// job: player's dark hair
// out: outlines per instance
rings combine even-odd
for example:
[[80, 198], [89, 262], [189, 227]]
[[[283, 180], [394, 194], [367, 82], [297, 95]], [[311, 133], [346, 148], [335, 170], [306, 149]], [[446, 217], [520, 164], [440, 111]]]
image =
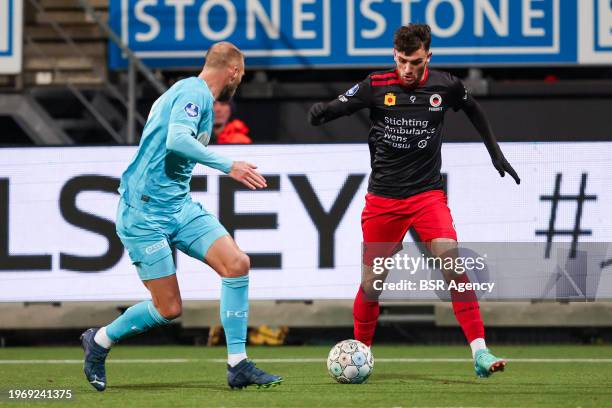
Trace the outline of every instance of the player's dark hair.
[[405, 26], [402, 26], [395, 31], [394, 38], [394, 48], [403, 53], [409, 55], [416, 51], [422, 47], [427, 51], [429, 51], [431, 40], [431, 30], [428, 24], [412, 24], [412, 23]]

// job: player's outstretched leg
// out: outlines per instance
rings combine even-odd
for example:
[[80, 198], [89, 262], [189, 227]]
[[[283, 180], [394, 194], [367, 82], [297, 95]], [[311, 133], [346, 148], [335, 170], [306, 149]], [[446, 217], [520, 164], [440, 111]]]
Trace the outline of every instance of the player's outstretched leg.
[[506, 361], [504, 359], [498, 358], [491, 353], [489, 349], [485, 348], [476, 351], [474, 357], [474, 364], [475, 370], [477, 377], [481, 378], [485, 378], [490, 376], [493, 372], [503, 371], [506, 365]]
[[[456, 288], [450, 291], [454, 314], [470, 346], [474, 360], [474, 365], [477, 376], [481, 378], [490, 376], [492, 373], [504, 370], [506, 364], [505, 360], [495, 357], [486, 346], [484, 324], [480, 312], [479, 303], [476, 295], [473, 290], [466, 290], [460, 293]], [[433, 254], [437, 256], [442, 256], [451, 254], [455, 257], [459, 255], [456, 251], [457, 245], [456, 239], [450, 238], [440, 238], [431, 240], [431, 249]], [[446, 278], [454, 280], [457, 284], [466, 284], [470, 282], [466, 273], [456, 273], [453, 271], [446, 271]]]
[[105, 391], [107, 384], [105, 368], [105, 360], [113, 344], [127, 337], [144, 332], [154, 327], [168, 324], [172, 320], [164, 318], [154, 305], [152, 301], [144, 301], [129, 308], [120, 316], [110, 324], [99, 329], [89, 329], [81, 335], [81, 340], [82, 346], [85, 352], [84, 372], [88, 382], [98, 391]]
[[206, 253], [206, 261], [222, 278], [220, 305], [220, 319], [225, 331], [228, 356], [228, 368], [227, 377], [228, 385], [233, 389], [240, 389], [252, 385], [266, 388], [280, 384], [284, 380], [279, 376], [269, 374], [256, 367], [254, 362], [247, 358], [246, 350], [249, 304], [248, 294], [250, 262], [248, 256], [239, 249], [231, 237], [225, 235], [214, 242]]
[[[477, 377], [482, 378], [489, 377], [492, 373], [504, 370], [506, 364], [505, 360], [495, 357], [486, 346], [484, 329], [484, 325], [480, 314], [479, 303], [474, 291], [467, 291], [460, 293], [453, 289], [451, 292], [452, 303], [456, 318], [459, 323], [470, 346], [474, 360], [474, 366]], [[465, 274], [455, 279], [458, 281], [466, 283], [470, 281]]]
[[84, 364], [84, 372], [88, 382], [98, 391], [104, 391], [106, 388], [106, 382], [105, 361], [110, 349], [98, 345], [94, 340], [95, 335], [99, 329], [90, 328], [83, 333], [80, 337], [81, 343], [85, 353]]

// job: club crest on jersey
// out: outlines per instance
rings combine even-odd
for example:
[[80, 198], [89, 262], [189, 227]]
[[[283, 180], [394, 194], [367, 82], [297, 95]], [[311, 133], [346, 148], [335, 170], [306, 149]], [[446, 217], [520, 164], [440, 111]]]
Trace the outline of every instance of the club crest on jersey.
[[444, 108], [441, 107], [442, 101], [442, 97], [438, 94], [432, 94], [429, 101], [431, 106], [429, 109], [431, 111], [440, 111]]
[[196, 105], [192, 103], [188, 103], [185, 107], [184, 109], [188, 116], [193, 117], [197, 117], [199, 113], [200, 108]]
[[396, 95], [393, 93], [386, 93], [384, 97], [384, 104], [387, 106], [394, 106], [396, 103]]
[[359, 84], [356, 84], [345, 93], [346, 96], [351, 97], [355, 95], [358, 92], [359, 88]]

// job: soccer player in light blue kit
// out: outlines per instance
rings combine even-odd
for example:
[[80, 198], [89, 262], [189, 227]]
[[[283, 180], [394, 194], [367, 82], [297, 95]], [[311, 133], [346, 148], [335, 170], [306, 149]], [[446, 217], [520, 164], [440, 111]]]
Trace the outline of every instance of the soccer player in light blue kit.
[[171, 322], [181, 315], [182, 304], [171, 249], [172, 245], [183, 252], [210, 265], [221, 276], [220, 318], [226, 334], [228, 354], [228, 383], [231, 388], [243, 388], [249, 385], [268, 387], [282, 383], [282, 378], [262, 371], [247, 357], [245, 347], [247, 330], [248, 308], [249, 258], [236, 244], [216, 218], [190, 197], [189, 184], [194, 166], [199, 163], [219, 170], [252, 189], [266, 187], [266, 180], [255, 170], [257, 166], [244, 162], [234, 162], [206, 148], [212, 133], [214, 100], [228, 101], [234, 94], [244, 74], [244, 57], [238, 48], [226, 41], [212, 45], [207, 53], [204, 68], [198, 76], [179, 81], [161, 96], [152, 106], [136, 156], [122, 176], [119, 190], [121, 197], [117, 214], [117, 232], [152, 299], [133, 305], [114, 321], [99, 329], [89, 329], [81, 335], [81, 340], [85, 353], [84, 371], [87, 379], [96, 390], [103, 391], [106, 387], [105, 359], [112, 345], [125, 338]]

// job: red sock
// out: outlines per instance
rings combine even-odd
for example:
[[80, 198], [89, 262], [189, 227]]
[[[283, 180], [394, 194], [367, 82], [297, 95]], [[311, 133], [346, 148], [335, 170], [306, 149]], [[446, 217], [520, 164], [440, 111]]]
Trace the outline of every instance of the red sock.
[[359, 341], [371, 347], [375, 331], [379, 314], [379, 301], [368, 301], [366, 297], [361, 286], [360, 286], [354, 302], [353, 310], [354, 322], [354, 338]]
[[[469, 343], [478, 338], [484, 338], [484, 325], [480, 314], [479, 305], [476, 295], [473, 291], [466, 291], [461, 293], [451, 289], [451, 296], [453, 308], [456, 318], [461, 327], [466, 338]], [[456, 279], [457, 282], [469, 282], [468, 276], [464, 274]]]

